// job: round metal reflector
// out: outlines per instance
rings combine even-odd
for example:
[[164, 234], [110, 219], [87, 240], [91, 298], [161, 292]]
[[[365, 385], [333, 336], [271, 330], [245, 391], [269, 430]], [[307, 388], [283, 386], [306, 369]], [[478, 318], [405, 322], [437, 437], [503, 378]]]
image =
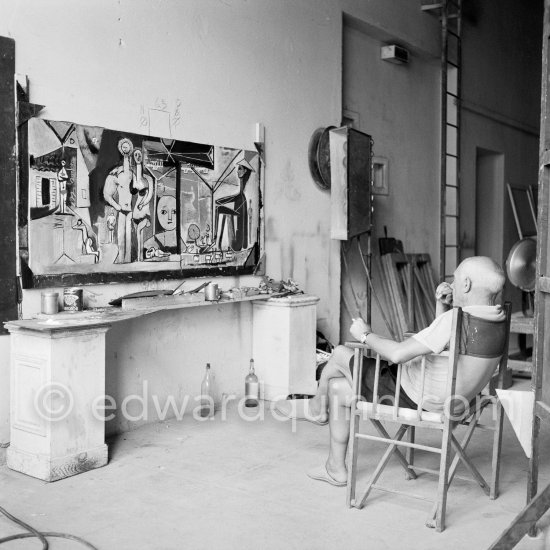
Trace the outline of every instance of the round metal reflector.
[[336, 126], [320, 127], [314, 132], [310, 140], [308, 151], [308, 160], [310, 172], [316, 184], [322, 189], [326, 190], [330, 189], [331, 184], [330, 165], [329, 132]]
[[506, 263], [507, 274], [511, 283], [522, 290], [528, 292], [534, 291], [536, 279], [536, 238], [532, 237], [528, 237], [516, 242], [510, 251]]

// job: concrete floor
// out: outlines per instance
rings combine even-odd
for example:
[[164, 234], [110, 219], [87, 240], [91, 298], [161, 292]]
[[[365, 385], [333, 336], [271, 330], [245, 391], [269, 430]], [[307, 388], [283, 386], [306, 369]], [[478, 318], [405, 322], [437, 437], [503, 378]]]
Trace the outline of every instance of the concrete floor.
[[[146, 426], [109, 440], [110, 462], [106, 467], [49, 484], [9, 470], [4, 463], [0, 466], [0, 504], [13, 514], [41, 530], [66, 532], [83, 537], [102, 550], [261, 549], [423, 549], [486, 549], [524, 505], [528, 462], [507, 421], [502, 456], [501, 495], [495, 502], [486, 498], [476, 485], [456, 479], [449, 494], [447, 530], [440, 534], [423, 526], [431, 505], [425, 501], [377, 493], [362, 510], [348, 509], [345, 504], [345, 490], [307, 478], [304, 471], [325, 461], [328, 442], [328, 428], [298, 421], [293, 432], [291, 422], [276, 421], [268, 411], [264, 421], [249, 422], [241, 419], [233, 406], [223, 422], [218, 412], [212, 421], [198, 422], [189, 415], [180, 421], [170, 421]], [[383, 479], [391, 487], [408, 486], [417, 494], [433, 495], [436, 486], [434, 477], [424, 474], [415, 481], [405, 481], [400, 466], [393, 461]], [[483, 473], [488, 473], [490, 441], [482, 436], [472, 441], [471, 454]], [[544, 432], [541, 448], [540, 487], [550, 482], [550, 465], [547, 460], [550, 437]], [[367, 477], [382, 449], [375, 445], [368, 453], [366, 443], [360, 465], [362, 479]], [[544, 532], [538, 539], [521, 541], [520, 550], [539, 550], [550, 547]], [[6, 549], [33, 549], [41, 547], [38, 542], [27, 539], [6, 544]], [[0, 537], [21, 531], [0, 515]], [[75, 542], [51, 539], [52, 550], [81, 548]], [[543, 525], [550, 523], [550, 518], [543, 518]], [[435, 462], [433, 456], [426, 456], [427, 461]]]

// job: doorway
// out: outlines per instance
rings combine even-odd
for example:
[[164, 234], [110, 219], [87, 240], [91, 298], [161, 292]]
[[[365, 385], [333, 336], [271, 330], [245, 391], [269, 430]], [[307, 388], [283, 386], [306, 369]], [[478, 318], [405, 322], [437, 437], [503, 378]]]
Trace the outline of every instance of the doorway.
[[504, 154], [478, 147], [476, 153], [475, 234], [475, 247], [472, 254], [467, 254], [468, 250], [464, 250], [464, 255], [482, 255], [491, 257], [501, 265], [505, 262], [504, 249], [504, 209], [505, 205]]

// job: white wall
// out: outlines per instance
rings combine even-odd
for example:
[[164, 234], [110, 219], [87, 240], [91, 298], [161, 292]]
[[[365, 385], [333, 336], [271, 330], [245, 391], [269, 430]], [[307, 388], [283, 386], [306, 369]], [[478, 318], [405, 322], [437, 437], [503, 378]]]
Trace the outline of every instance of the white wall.
[[[266, 126], [266, 180], [265, 201], [267, 272], [271, 277], [294, 277], [307, 291], [322, 296], [319, 314], [329, 332], [336, 332], [337, 322], [331, 313], [338, 308], [338, 293], [332, 293], [326, 272], [338, 269], [335, 252], [327, 243], [328, 196], [312, 184], [307, 165], [307, 144], [313, 129], [338, 119], [340, 110], [339, 78], [340, 14], [329, 2], [305, 2], [235, 1], [228, 3], [207, 0], [152, 2], [148, 0], [114, 2], [105, 0], [86, 4], [58, 0], [54, 2], [5, 3], [0, 32], [16, 39], [17, 72], [30, 75], [32, 101], [46, 105], [44, 117], [139, 132], [142, 112], [164, 101], [173, 116], [177, 101], [181, 102], [181, 122], [171, 130], [173, 138], [253, 149], [254, 123], [261, 122]], [[309, 216], [302, 216], [307, 204]]]
[[[312, 184], [306, 157], [309, 138], [317, 127], [339, 122], [341, 107], [341, 13], [337, 4], [329, 0], [281, 1], [264, 0], [219, 2], [212, 0], [102, 0], [84, 3], [64, 0], [16, 2], [1, 0], [0, 34], [16, 39], [16, 72], [30, 76], [31, 102], [47, 105], [43, 117], [139, 132], [142, 114], [164, 102], [174, 119], [176, 104], [180, 104], [181, 121], [171, 129], [173, 138], [253, 149], [255, 123], [262, 122], [266, 130], [266, 171], [265, 206], [267, 273], [275, 279], [292, 277], [305, 290], [322, 298], [317, 311], [321, 329], [337, 340], [339, 313], [339, 249], [329, 239], [329, 195]], [[183, 393], [198, 394], [205, 361], [210, 360], [226, 382], [227, 389], [240, 391], [251, 350], [249, 334], [239, 331], [239, 322], [247, 327], [248, 313], [232, 305], [226, 311], [161, 314], [115, 328], [107, 335], [108, 384], [118, 401], [147, 378], [155, 391], [161, 395], [181, 383]], [[146, 287], [126, 284], [86, 288], [95, 305], [103, 305], [109, 298]], [[23, 308], [25, 317], [38, 312], [40, 291], [25, 291]], [[159, 346], [159, 340], [171, 339], [175, 329], [180, 337]], [[1, 402], [7, 400], [7, 386], [1, 387]], [[221, 286], [233, 286], [234, 280], [220, 282]], [[3, 371], [8, 361], [3, 353]]]
[[[378, 256], [378, 237], [384, 237], [384, 227], [387, 226], [389, 236], [402, 240], [406, 251], [412, 253], [429, 253], [436, 266], [438, 261], [439, 205], [437, 192], [439, 151], [439, 66], [435, 57], [428, 56], [410, 44], [410, 64], [398, 65], [380, 59], [381, 40], [377, 30], [349, 17], [345, 22], [343, 47], [344, 57], [343, 92], [344, 107], [359, 114], [359, 129], [373, 137], [373, 154], [387, 159], [389, 195], [375, 195], [374, 200], [374, 230], [372, 234], [373, 255]], [[366, 290], [366, 276], [354, 242], [348, 257], [353, 288], [363, 297]], [[353, 314], [342, 308], [341, 339], [349, 338], [348, 330]], [[377, 308], [373, 303], [373, 329], [380, 333], [387, 333]], [[383, 296], [376, 260], [373, 264], [374, 289], [383, 302]], [[346, 276], [343, 290], [348, 298], [347, 303], [353, 303], [353, 295]], [[394, 41], [402, 43], [399, 37], [393, 37]]]

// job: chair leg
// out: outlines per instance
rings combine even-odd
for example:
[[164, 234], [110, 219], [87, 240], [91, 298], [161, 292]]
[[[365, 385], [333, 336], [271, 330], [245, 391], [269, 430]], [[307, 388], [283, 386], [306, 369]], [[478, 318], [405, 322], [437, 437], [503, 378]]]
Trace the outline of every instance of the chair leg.
[[435, 528], [438, 532], [442, 532], [445, 528], [446, 505], [448, 486], [448, 480], [450, 463], [451, 447], [451, 434], [452, 436], [451, 426], [448, 424], [443, 432], [441, 452], [439, 479], [436, 504], [437, 506], [435, 522], [431, 516], [427, 521], [425, 525], [431, 528]]
[[[413, 447], [409, 447], [406, 452], [406, 457], [408, 464], [409, 462], [410, 467], [412, 467], [414, 463], [414, 453], [415, 449]], [[412, 444], [416, 443], [415, 442], [415, 426], [410, 425], [409, 430], [409, 442]]]
[[407, 425], [401, 425], [394, 438], [388, 442], [388, 447], [378, 464], [367, 484], [367, 486], [363, 494], [359, 500], [358, 505], [356, 500], [356, 507], [362, 508], [374, 485], [380, 476], [383, 470], [396, 450], [397, 448], [395, 441], [400, 441], [403, 437], [407, 429]]
[[451, 441], [453, 446], [463, 463], [480, 486], [483, 489], [487, 496], [489, 496], [490, 492], [489, 488], [486, 482], [463, 449], [458, 442], [455, 437], [451, 434]]
[[350, 424], [350, 431], [348, 447], [349, 459], [348, 469], [347, 488], [346, 500], [348, 507], [355, 506], [355, 495], [357, 471], [358, 441], [357, 435], [360, 420], [358, 411], [355, 405], [352, 404]]
[[492, 472], [490, 491], [490, 498], [494, 499], [498, 498], [499, 494], [500, 459], [502, 443], [503, 415], [502, 405], [497, 398], [496, 405], [496, 414], [495, 429], [493, 441]]
[[[465, 450], [469, 443], [475, 429], [480, 418], [480, 412], [478, 412], [471, 418], [470, 423], [464, 436], [459, 445]], [[448, 480], [448, 487], [450, 486], [454, 478], [455, 473], [459, 463], [460, 463], [460, 455], [457, 453], [455, 453], [453, 460], [449, 469]], [[431, 517], [434, 522], [437, 512], [437, 501], [433, 507]]]
[[[405, 457], [397, 447], [394, 451], [396, 457], [402, 466], [405, 470], [407, 480], [416, 479], [417, 476], [413, 469], [410, 467], [409, 463]], [[388, 432], [384, 428], [380, 421], [371, 419], [371, 423], [375, 426], [379, 433], [386, 439], [390, 440], [392, 439]], [[408, 427], [410, 430], [411, 426]]]

